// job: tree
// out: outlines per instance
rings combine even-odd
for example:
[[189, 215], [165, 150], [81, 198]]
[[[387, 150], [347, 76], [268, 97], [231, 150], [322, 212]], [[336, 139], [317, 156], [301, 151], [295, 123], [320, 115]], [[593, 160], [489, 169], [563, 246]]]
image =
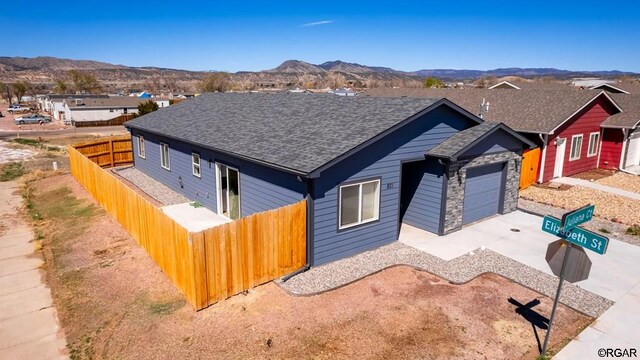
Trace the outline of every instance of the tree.
[[89, 73], [77, 70], [71, 70], [67, 73], [71, 79], [75, 91], [79, 93], [95, 93], [101, 91], [101, 87], [98, 81], [95, 76]]
[[423, 83], [424, 88], [441, 88], [445, 86], [443, 82], [439, 79], [434, 77], [427, 77], [424, 81], [424, 85]]
[[17, 99], [18, 104], [20, 104], [22, 97], [26, 94], [27, 90], [27, 85], [25, 82], [19, 81], [12, 84], [11, 87]]
[[1, 82], [0, 83], [0, 98], [1, 100], [4, 96], [5, 93], [6, 95], [9, 103], [11, 102], [11, 86], [5, 83]]
[[55, 84], [53, 88], [53, 92], [57, 94], [66, 94], [69, 90], [69, 86], [65, 80], [61, 78], [57, 78], [53, 80]]
[[148, 100], [148, 101], [140, 103], [138, 106], [138, 115], [144, 115], [152, 112], [158, 110], [158, 107], [159, 108], [157, 103], [151, 100]]
[[229, 81], [230, 77], [228, 73], [224, 72], [213, 72], [206, 75], [200, 82], [197, 86], [200, 92], [224, 92], [230, 89], [230, 83]]

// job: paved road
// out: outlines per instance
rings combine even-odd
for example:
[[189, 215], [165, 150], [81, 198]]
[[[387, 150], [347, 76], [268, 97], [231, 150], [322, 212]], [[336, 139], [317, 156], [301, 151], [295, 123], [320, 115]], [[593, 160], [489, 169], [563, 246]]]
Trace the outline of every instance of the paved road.
[[[640, 332], [636, 329], [640, 314], [640, 247], [611, 238], [606, 255], [600, 255], [587, 251], [592, 263], [590, 278], [575, 285], [616, 302], [609, 309], [553, 358], [560, 360], [579, 359], [599, 359], [598, 348], [638, 348], [640, 344]], [[544, 258], [548, 244], [558, 238], [541, 231], [542, 218], [519, 211], [499, 216], [468, 226], [457, 232], [441, 237], [420, 230], [407, 234], [401, 234], [400, 241], [410, 246], [447, 260], [454, 258], [483, 246], [493, 251], [549, 274], [553, 274]], [[520, 230], [514, 233], [511, 229]]]
[[0, 182], [0, 226], [6, 230], [5, 234], [0, 236], [0, 360], [29, 359], [67, 359], [65, 337], [58, 324], [50, 290], [43, 281], [44, 277], [40, 268], [43, 264], [42, 256], [34, 251], [32, 228], [21, 218], [14, 215], [23, 200], [16, 191], [20, 189], [16, 182]]
[[[19, 132], [21, 137], [58, 136], [81, 134], [87, 134], [106, 135], [126, 133], [126, 129], [122, 126], [107, 126], [105, 127], [95, 127], [73, 128], [54, 130], [43, 130], [21, 131]], [[10, 138], [16, 137], [17, 133], [16, 131], [12, 131], [0, 130], [0, 140]]]

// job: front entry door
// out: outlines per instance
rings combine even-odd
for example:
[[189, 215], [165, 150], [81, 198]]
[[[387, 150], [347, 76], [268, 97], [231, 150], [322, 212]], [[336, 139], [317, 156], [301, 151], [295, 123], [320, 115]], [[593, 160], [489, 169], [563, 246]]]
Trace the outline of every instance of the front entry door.
[[565, 157], [566, 139], [564, 138], [559, 138], [555, 141], [557, 142], [556, 146], [556, 154], [554, 170], [553, 178], [557, 178], [562, 177], [564, 161]]
[[233, 220], [239, 219], [241, 215], [240, 206], [240, 190], [239, 173], [237, 169], [219, 163], [216, 164], [217, 172], [217, 194], [218, 214], [225, 216]]

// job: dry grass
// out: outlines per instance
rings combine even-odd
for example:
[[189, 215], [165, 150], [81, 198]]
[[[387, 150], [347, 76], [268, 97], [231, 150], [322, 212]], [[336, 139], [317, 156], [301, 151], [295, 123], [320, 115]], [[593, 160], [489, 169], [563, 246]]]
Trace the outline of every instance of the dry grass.
[[613, 175], [594, 181], [599, 184], [613, 187], [632, 192], [640, 193], [640, 176], [633, 175], [621, 172], [619, 172]]
[[520, 192], [522, 198], [564, 209], [572, 210], [590, 203], [596, 205], [595, 210], [595, 215], [608, 220], [625, 224], [632, 225], [638, 223], [638, 214], [640, 214], [640, 201], [635, 200], [601, 191], [578, 186], [574, 186], [567, 190], [560, 191], [549, 188], [545, 188], [537, 186], [532, 186]]

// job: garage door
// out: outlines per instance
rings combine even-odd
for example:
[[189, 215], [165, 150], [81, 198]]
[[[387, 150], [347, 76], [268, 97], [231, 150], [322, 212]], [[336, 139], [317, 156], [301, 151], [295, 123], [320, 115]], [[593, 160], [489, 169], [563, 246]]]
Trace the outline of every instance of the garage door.
[[503, 188], [502, 174], [503, 163], [489, 165], [471, 168], [467, 170], [464, 198], [463, 217], [463, 225], [499, 213], [501, 193]]

